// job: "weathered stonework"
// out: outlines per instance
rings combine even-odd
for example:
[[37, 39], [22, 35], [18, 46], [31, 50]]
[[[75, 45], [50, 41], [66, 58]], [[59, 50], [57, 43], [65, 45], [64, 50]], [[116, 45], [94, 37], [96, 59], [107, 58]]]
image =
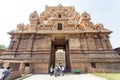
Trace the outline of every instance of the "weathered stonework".
[[55, 66], [57, 58], [55, 54], [57, 50], [61, 49], [66, 52], [65, 53], [65, 57], [63, 61], [65, 62], [67, 71], [71, 72], [71, 71], [75, 69], [79, 69], [83, 72], [87, 72], [88, 67], [106, 69], [120, 69], [119, 65], [120, 67], [119, 61], [120, 63], [120, 57], [117, 52], [112, 49], [111, 44], [109, 40], [109, 34], [112, 32], [107, 29], [104, 28], [103, 24], [99, 23], [100, 24], [95, 24], [89, 20], [91, 20], [91, 19], [90, 15], [86, 12], [82, 13], [81, 15], [77, 12], [76, 12], [74, 7], [72, 6], [65, 6], [59, 5], [57, 6], [46, 6], [45, 9], [40, 15], [35, 11], [29, 15], [30, 24], [24, 25], [26, 24], [18, 24], [16, 30], [12, 30], [12, 31], [8, 33], [11, 35], [11, 41], [8, 49], [1, 58], [3, 59], [4, 66], [11, 66], [14, 70], [18, 70], [22, 72], [31, 73], [48, 73], [50, 65], [54, 65]]

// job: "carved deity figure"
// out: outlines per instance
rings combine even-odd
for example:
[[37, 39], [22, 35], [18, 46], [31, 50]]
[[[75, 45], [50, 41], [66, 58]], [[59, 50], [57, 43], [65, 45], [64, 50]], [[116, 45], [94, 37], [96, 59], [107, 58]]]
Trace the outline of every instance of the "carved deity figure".
[[36, 11], [34, 11], [34, 12], [30, 14], [29, 19], [31, 24], [37, 24], [39, 21], [39, 17]]
[[60, 3], [58, 6], [57, 6], [59, 11], [61, 11], [63, 7]]
[[26, 25], [20, 23], [20, 24], [17, 25], [17, 29], [14, 31], [23, 31], [24, 30], [24, 26]]
[[29, 18], [32, 19], [38, 19], [38, 15], [36, 11], [32, 12], [34, 13], [31, 13]]
[[103, 25], [104, 24], [98, 23], [100, 24], [96, 24], [95, 27], [96, 30], [104, 30]]
[[80, 16], [84, 19], [86, 19], [90, 20], [91, 19], [90, 15], [86, 12], [85, 12]]

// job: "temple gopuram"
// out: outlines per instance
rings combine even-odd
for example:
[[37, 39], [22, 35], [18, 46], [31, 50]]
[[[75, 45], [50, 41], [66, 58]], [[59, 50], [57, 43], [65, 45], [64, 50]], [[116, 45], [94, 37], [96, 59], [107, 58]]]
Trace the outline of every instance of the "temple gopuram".
[[45, 6], [45, 10], [41, 13], [40, 14], [35, 11], [30, 14], [29, 19], [30, 23], [28, 24], [18, 24], [16, 29], [9, 32], [7, 33], [12, 36], [11, 37], [11, 41], [9, 45], [9, 47], [2, 56], [1, 58], [3, 61], [3, 66], [11, 66], [13, 71], [19, 71], [23, 72], [24, 71], [27, 73], [49, 73], [49, 69], [51, 65], [55, 66], [56, 64], [63, 63], [66, 68], [67, 72], [71, 72], [74, 70], [78, 69], [82, 72], [89, 72], [89, 68], [96, 69], [105, 69], [116, 70], [120, 70], [120, 56], [117, 52], [113, 50], [109, 39], [109, 35], [113, 32], [103, 27], [105, 26], [101, 23], [95, 24], [91, 21], [91, 16], [86, 12], [80, 13], [76, 11], [74, 6], [64, 6], [60, 4], [56, 6]]

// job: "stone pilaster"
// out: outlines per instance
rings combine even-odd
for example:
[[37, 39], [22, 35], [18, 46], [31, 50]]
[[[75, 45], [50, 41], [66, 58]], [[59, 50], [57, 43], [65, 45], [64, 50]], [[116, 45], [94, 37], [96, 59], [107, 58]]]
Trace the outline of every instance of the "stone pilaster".
[[111, 51], [112, 47], [109, 39], [109, 37], [107, 37], [106, 44], [108, 45], [108, 49], [110, 49]]
[[17, 47], [19, 40], [20, 35], [15, 35], [11, 37], [11, 41], [9, 47], [8, 51], [9, 50], [11, 50], [15, 51]]
[[19, 70], [22, 74], [24, 67], [24, 63], [22, 61], [20, 64]]
[[80, 44], [81, 50], [88, 50], [86, 36], [85, 38], [84, 34], [81, 34], [80, 37]]
[[107, 50], [108, 48], [107, 44], [106, 43], [106, 39], [107, 41], [105, 34], [100, 34], [100, 37], [102, 45], [104, 50]]
[[27, 41], [27, 45], [26, 49], [29, 51], [33, 51], [31, 50], [33, 42], [35, 35], [30, 35], [30, 36]]
[[102, 44], [100, 39], [96, 33], [94, 36], [95, 46], [96, 44], [96, 50], [103, 50]]
[[13, 37], [11, 37], [11, 39], [8, 50], [12, 50], [13, 48], [14, 42], [13, 41]]
[[23, 50], [23, 45], [24, 47], [23, 43], [24, 45], [24, 40], [22, 39], [20, 39], [19, 42], [20, 43], [18, 49], [19, 50]]
[[88, 50], [96, 50], [96, 47], [95, 42], [92, 36], [94, 35], [90, 34], [87, 34], [86, 33], [87, 41]]

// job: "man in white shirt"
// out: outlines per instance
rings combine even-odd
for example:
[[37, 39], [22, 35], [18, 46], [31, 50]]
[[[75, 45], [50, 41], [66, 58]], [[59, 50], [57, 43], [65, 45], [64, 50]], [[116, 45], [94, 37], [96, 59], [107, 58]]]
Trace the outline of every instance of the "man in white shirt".
[[0, 80], [2, 80], [4, 76], [4, 67], [1, 67], [0, 72]]
[[9, 78], [9, 76], [11, 72], [11, 67], [6, 67], [8, 68], [4, 71], [4, 75], [3, 80], [8, 80]]

